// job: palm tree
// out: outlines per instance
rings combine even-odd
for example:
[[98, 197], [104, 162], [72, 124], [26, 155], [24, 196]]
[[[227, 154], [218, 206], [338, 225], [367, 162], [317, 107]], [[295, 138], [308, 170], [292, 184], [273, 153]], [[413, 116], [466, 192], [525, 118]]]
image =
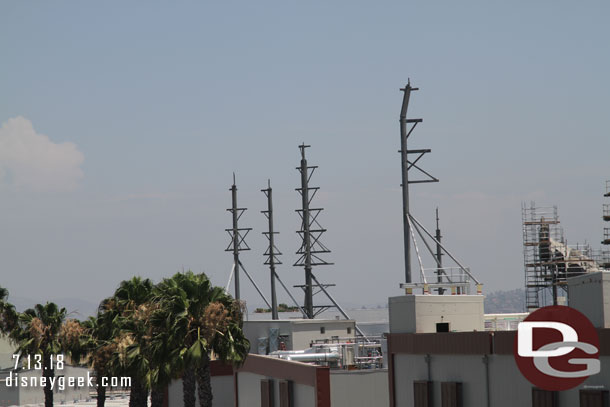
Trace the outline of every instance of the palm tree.
[[117, 314], [105, 308], [108, 300], [104, 300], [95, 317], [90, 317], [83, 322], [84, 332], [82, 340], [83, 353], [87, 359], [89, 365], [95, 372], [98, 384], [96, 388], [97, 396], [97, 407], [104, 407], [106, 396], [106, 388], [100, 384], [101, 378], [113, 375], [116, 368], [113, 364], [114, 356], [118, 349], [119, 345], [116, 320]]
[[153, 332], [151, 339], [146, 345], [147, 347], [143, 352], [147, 355], [149, 362], [149, 368], [148, 383], [151, 389], [151, 403], [152, 407], [162, 407], [166, 390], [172, 379], [178, 378], [183, 366], [183, 359], [180, 354], [180, 347], [174, 345], [176, 339], [172, 330], [172, 321], [162, 317], [163, 313], [159, 312], [155, 312], [150, 321]]
[[146, 407], [148, 395], [147, 377], [149, 373], [149, 361], [141, 350], [147, 347], [145, 343], [151, 339], [151, 328], [148, 322], [151, 314], [154, 310], [153, 305], [150, 301], [152, 297], [153, 285], [150, 279], [143, 279], [139, 277], [133, 277], [132, 279], [121, 282], [114, 294], [105, 305], [108, 311], [114, 313], [115, 333], [119, 345], [115, 356], [119, 359], [112, 362], [121, 366], [124, 373], [131, 377], [131, 383], [129, 407]]
[[18, 315], [13, 305], [8, 302], [8, 297], [9, 293], [7, 289], [0, 286], [0, 335], [9, 335], [17, 325]]
[[195, 402], [194, 391], [197, 382], [200, 407], [212, 407], [212, 397], [210, 375], [210, 359], [212, 353], [224, 361], [238, 365], [243, 363], [249, 349], [249, 344], [242, 331], [242, 311], [240, 305], [220, 287], [213, 287], [205, 274], [195, 274], [190, 271], [184, 273], [177, 273], [172, 277], [164, 280], [157, 286], [155, 299], [159, 304], [158, 314], [155, 319], [156, 323], [163, 321], [167, 326], [166, 331], [173, 333], [167, 342], [174, 355], [179, 355], [174, 366], [180, 366], [183, 374], [184, 407], [194, 407]]
[[11, 334], [11, 338], [18, 344], [17, 352], [26, 355], [32, 355], [41, 354], [43, 376], [46, 377], [46, 383], [44, 388], [45, 402], [45, 407], [53, 407], [53, 393], [51, 387], [51, 380], [54, 376], [54, 370], [52, 362], [52, 357], [62, 352], [63, 348], [61, 343], [59, 334], [66, 316], [66, 311], [64, 307], [60, 309], [56, 304], [47, 302], [45, 305], [38, 304], [32, 309], [28, 309], [19, 315], [18, 322]]

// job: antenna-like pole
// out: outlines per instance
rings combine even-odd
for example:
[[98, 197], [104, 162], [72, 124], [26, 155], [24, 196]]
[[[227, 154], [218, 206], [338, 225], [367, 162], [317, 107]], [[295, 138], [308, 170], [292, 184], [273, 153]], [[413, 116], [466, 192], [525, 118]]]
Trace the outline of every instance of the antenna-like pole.
[[[405, 279], [407, 284], [412, 283], [411, 266], [411, 250], [410, 245], [411, 235], [409, 217], [409, 184], [428, 182], [438, 182], [438, 179], [434, 177], [415, 164], [426, 154], [430, 152], [430, 149], [414, 150], [408, 150], [407, 143], [408, 138], [418, 123], [422, 123], [423, 119], [407, 119], [407, 114], [411, 92], [420, 89], [412, 87], [409, 80], [405, 88], [399, 89], [404, 93], [400, 116], [401, 151], [399, 151], [401, 154], [402, 186], [403, 214], [403, 233], [405, 264]], [[409, 180], [408, 172], [413, 166], [428, 178], [419, 180]], [[409, 154], [418, 154], [420, 155], [411, 162], [408, 157]], [[413, 125], [408, 129], [409, 124]]]
[[267, 250], [264, 254], [267, 258], [264, 264], [269, 265], [270, 269], [271, 293], [271, 303], [272, 319], [275, 320], [279, 319], [278, 313], [275, 282], [276, 276], [275, 265], [282, 263], [275, 257], [282, 254], [275, 248], [274, 235], [280, 233], [274, 231], [273, 216], [272, 191], [270, 184], [270, 180], [268, 180], [268, 188], [261, 191], [267, 196], [267, 210], [262, 212], [268, 218], [268, 231], [263, 233], [269, 239], [269, 245]]
[[238, 242], [239, 237], [238, 234], [238, 223], [237, 200], [237, 188], [235, 182], [235, 175], [233, 172], [233, 183], [231, 188], [232, 198], [232, 224], [233, 236], [232, 243], [233, 247], [234, 269], [235, 299], [240, 300], [240, 291], [239, 268], [240, 268]]
[[[233, 254], [234, 282], [235, 291], [234, 295], [236, 300], [240, 300], [240, 272], [239, 274], [241, 263], [239, 257], [239, 252], [245, 250], [250, 250], [244, 240], [251, 228], [239, 228], [238, 223], [241, 216], [247, 208], [238, 208], [237, 203], [237, 189], [235, 179], [235, 173], [233, 173], [233, 183], [230, 189], [232, 197], [232, 207], [226, 210], [232, 213], [232, 229], [225, 229], [229, 234], [231, 238], [231, 242], [225, 251], [231, 251]], [[243, 235], [239, 232], [245, 232]]]
[[400, 115], [401, 153], [402, 185], [403, 215], [403, 235], [404, 245], [405, 267], [405, 283], [412, 283], [411, 272], [410, 233], [409, 212], [409, 199], [408, 176], [408, 165], [407, 142], [408, 135], [407, 132], [407, 111], [410, 98], [410, 94], [413, 89], [410, 84], [410, 79], [405, 88], [400, 90], [404, 92], [403, 98], [403, 102]]
[[[435, 236], [436, 242], [436, 251], [437, 273], [437, 282], [440, 283], [442, 282], [442, 276], [443, 272], [442, 265], [442, 255], [441, 238], [442, 238], [439, 221], [439, 212], [437, 206], [436, 211], [436, 232]], [[440, 296], [444, 293], [444, 289], [440, 286], [438, 290]]]
[[301, 173], [302, 219], [302, 227], [304, 256], [305, 282], [305, 295], [304, 308], [310, 319], [314, 318], [313, 301], [313, 292], [311, 250], [310, 217], [309, 204], [309, 188], [308, 183], [309, 173], [305, 153], [305, 149], [311, 146], [303, 144], [299, 146], [301, 152], [300, 173]]
[[323, 253], [331, 253], [320, 240], [322, 235], [326, 230], [320, 224], [317, 219], [323, 208], [311, 208], [310, 205], [312, 200], [319, 188], [309, 186], [309, 181], [317, 166], [308, 166], [307, 160], [305, 156], [305, 149], [311, 146], [303, 144], [298, 147], [301, 152], [301, 157], [300, 166], [296, 168], [300, 171], [301, 179], [301, 187], [296, 189], [302, 196], [302, 207], [296, 211], [300, 214], [302, 220], [301, 229], [297, 232], [300, 236], [302, 240], [301, 245], [297, 253], [301, 257], [295, 262], [294, 266], [303, 266], [305, 270], [305, 283], [302, 287], [305, 293], [304, 308], [308, 318], [312, 319], [317, 315], [313, 308], [318, 308], [318, 313], [329, 306], [313, 306], [314, 285], [318, 288], [318, 283], [314, 284], [312, 273], [312, 266], [327, 265], [333, 264], [326, 261], [320, 257]]

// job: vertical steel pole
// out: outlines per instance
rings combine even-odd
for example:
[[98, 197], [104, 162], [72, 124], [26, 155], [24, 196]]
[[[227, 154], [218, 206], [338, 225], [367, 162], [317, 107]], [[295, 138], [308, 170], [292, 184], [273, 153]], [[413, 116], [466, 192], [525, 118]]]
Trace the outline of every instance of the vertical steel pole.
[[269, 260], [271, 284], [272, 319], [275, 320], [279, 319], [277, 305], [275, 278], [276, 273], [275, 270], [275, 256], [274, 235], [273, 214], [272, 193], [272, 189], [270, 185], [270, 181], [268, 181], [268, 189], [266, 190], [268, 205], [268, 227], [269, 249], [268, 253], [269, 255]]
[[435, 237], [437, 242], [436, 247], [437, 274], [437, 282], [441, 283], [442, 277], [442, 248], [440, 244], [442, 236], [441, 237], [441, 232], [439, 224], [438, 208], [436, 208], [436, 233]]
[[240, 300], [240, 288], [239, 271], [240, 267], [239, 254], [239, 238], [238, 221], [237, 196], [237, 188], [235, 184], [235, 175], [233, 175], [233, 184], [231, 188], [232, 198], [232, 216], [233, 238], [233, 246], [234, 268], [234, 275], [235, 299]]
[[403, 211], [403, 225], [404, 231], [403, 235], [404, 243], [405, 269], [405, 283], [412, 283], [411, 270], [410, 237], [409, 212], [409, 199], [408, 176], [407, 130], [407, 113], [410, 95], [412, 88], [409, 81], [405, 88], [400, 90], [404, 92], [400, 118], [401, 148], [402, 189]]
[[[441, 237], [442, 239], [441, 232], [439, 222], [438, 208], [436, 208], [436, 232], [435, 236], [436, 240], [436, 250], [437, 272], [437, 282], [440, 283], [442, 282], [442, 276], [443, 272], [442, 267], [442, 254]], [[439, 287], [438, 290], [439, 295], [443, 295], [445, 290], [441, 287]]]
[[311, 253], [310, 217], [309, 206], [308, 169], [305, 151], [306, 146], [304, 144], [300, 146], [301, 152], [301, 168], [300, 166], [301, 178], [302, 208], [303, 233], [305, 256], [304, 260], [305, 262], [305, 296], [304, 307], [308, 318], [314, 319], [313, 300], [312, 264]]

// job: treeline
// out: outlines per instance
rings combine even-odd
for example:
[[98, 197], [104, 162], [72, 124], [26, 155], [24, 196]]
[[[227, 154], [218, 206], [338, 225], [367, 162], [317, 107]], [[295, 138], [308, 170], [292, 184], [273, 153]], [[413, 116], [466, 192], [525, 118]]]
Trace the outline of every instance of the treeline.
[[[172, 379], [182, 377], [184, 407], [195, 407], [195, 391], [198, 395], [200, 407], [212, 407], [212, 393], [210, 379], [210, 362], [213, 357], [235, 365], [242, 364], [249, 350], [249, 343], [243, 333], [243, 306], [220, 287], [214, 287], [205, 274], [196, 274], [189, 272], [179, 273], [156, 284], [150, 280], [137, 277], [121, 282], [114, 294], [100, 302], [96, 315], [84, 321], [67, 318], [67, 311], [51, 302], [37, 305], [20, 313], [8, 301], [8, 290], [0, 286], [0, 333], [11, 341], [20, 355], [40, 355], [42, 375], [48, 378], [54, 377], [56, 368], [53, 364], [57, 354], [64, 354], [75, 364], [90, 367], [97, 377], [131, 377], [129, 407], [146, 407], [149, 394], [153, 407], [162, 407], [166, 388]], [[48, 379], [44, 388], [45, 407], [53, 407], [53, 392]], [[106, 388], [100, 385], [97, 389], [97, 406], [104, 407]]]
[[[299, 308], [296, 306], [288, 306], [288, 305], [284, 303], [280, 303], [277, 307], [278, 307], [278, 312], [298, 312]], [[254, 312], [257, 313], [270, 313], [272, 312], [271, 308], [256, 308]]]
[[487, 294], [484, 303], [485, 313], [491, 314], [498, 313], [516, 313], [525, 312], [525, 291], [522, 289], [515, 289], [508, 291], [498, 291]]

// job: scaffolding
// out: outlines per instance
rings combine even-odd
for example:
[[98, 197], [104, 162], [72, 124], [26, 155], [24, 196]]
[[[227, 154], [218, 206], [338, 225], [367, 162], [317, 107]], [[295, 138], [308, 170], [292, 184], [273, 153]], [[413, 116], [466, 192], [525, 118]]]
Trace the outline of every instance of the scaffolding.
[[558, 305], [559, 290], [567, 291], [567, 278], [577, 276], [586, 273], [599, 271], [598, 262], [594, 253], [589, 244], [568, 245], [564, 237], [563, 228], [561, 227], [557, 207], [540, 207], [531, 202], [529, 206], [522, 204], [522, 219], [526, 301], [526, 308], [530, 310], [553, 304]]
[[556, 265], [550, 254], [550, 239], [564, 243], [563, 230], [560, 225], [557, 207], [538, 207], [531, 201], [529, 208], [524, 202], [522, 206], [523, 250], [524, 256], [526, 303], [526, 310], [535, 309], [548, 304], [548, 288], [554, 286], [556, 291], [554, 267]]
[[[598, 261], [599, 266], [605, 269], [610, 269], [610, 249], [606, 248], [601, 249], [600, 258]], [[606, 246], [610, 245], [610, 227], [604, 227], [603, 232], [603, 239], [601, 243]], [[610, 222], [610, 204], [603, 204], [603, 221]], [[606, 189], [604, 197], [610, 197], [610, 180], [606, 180]]]

